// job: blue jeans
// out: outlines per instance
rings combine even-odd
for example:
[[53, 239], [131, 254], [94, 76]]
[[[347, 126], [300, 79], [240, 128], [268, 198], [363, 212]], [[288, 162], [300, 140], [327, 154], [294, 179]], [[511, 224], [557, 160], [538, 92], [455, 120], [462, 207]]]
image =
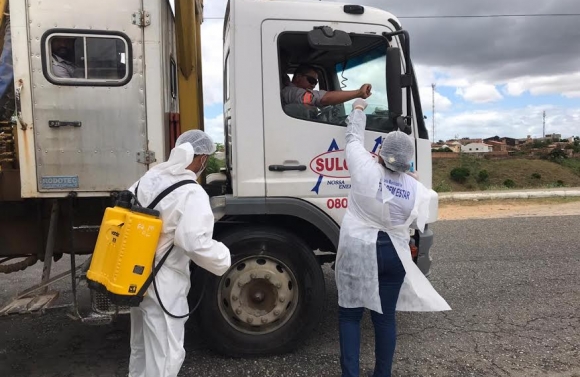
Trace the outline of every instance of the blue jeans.
[[[389, 237], [386, 233], [380, 231], [377, 242], [377, 252], [379, 291], [383, 314], [371, 311], [371, 316], [375, 332], [375, 368], [373, 377], [390, 377], [396, 342], [396, 330], [395, 309], [399, 294], [405, 275], [405, 270]], [[342, 377], [359, 377], [360, 338], [360, 322], [365, 308], [347, 308], [339, 307], [339, 324]]]

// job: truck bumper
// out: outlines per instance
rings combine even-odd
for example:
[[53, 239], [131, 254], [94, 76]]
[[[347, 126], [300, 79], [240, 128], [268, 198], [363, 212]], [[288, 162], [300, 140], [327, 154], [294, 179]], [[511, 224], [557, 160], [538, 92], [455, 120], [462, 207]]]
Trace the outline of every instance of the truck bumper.
[[430, 254], [430, 250], [433, 244], [433, 237], [434, 235], [431, 229], [427, 225], [424, 232], [419, 232], [419, 241], [418, 250], [417, 265], [426, 277], [430, 277], [429, 276], [431, 272], [430, 268], [432, 263], [432, 259]]

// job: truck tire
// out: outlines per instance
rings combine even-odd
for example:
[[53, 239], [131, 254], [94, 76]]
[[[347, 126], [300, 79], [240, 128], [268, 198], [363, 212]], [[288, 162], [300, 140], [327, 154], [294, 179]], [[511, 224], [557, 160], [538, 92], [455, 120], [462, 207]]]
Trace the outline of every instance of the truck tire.
[[232, 255], [232, 266], [222, 277], [206, 276], [206, 283], [202, 304], [198, 316], [200, 327], [206, 341], [213, 351], [230, 356], [252, 356], [284, 353], [293, 350], [305, 336], [309, 335], [319, 322], [324, 309], [325, 293], [325, 282], [322, 270], [313, 253], [306, 243], [294, 235], [276, 228], [257, 227], [240, 229], [225, 235], [219, 239], [229, 247]]

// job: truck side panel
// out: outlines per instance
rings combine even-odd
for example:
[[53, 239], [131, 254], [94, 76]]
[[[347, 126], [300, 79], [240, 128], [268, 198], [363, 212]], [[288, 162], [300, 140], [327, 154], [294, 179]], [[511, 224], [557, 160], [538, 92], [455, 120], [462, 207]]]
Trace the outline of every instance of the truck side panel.
[[141, 9], [141, 2], [137, 0], [125, 1], [121, 4], [110, 1], [100, 2], [99, 7], [111, 9], [104, 18], [94, 10], [94, 2], [87, 0], [76, 0], [74, 10], [66, 11], [65, 2], [33, 2], [28, 8], [32, 80], [34, 128], [38, 186], [39, 192], [107, 191], [125, 188], [146, 171], [146, 165], [137, 161], [138, 154], [145, 151], [147, 135], [145, 114], [144, 79], [142, 72], [142, 28], [131, 23], [131, 15]]

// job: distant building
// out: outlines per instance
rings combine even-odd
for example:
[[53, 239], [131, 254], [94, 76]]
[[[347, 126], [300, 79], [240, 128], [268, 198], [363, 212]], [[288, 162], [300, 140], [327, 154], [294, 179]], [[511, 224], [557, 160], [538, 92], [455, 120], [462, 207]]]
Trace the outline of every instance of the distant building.
[[457, 141], [449, 141], [445, 143], [445, 146], [450, 149], [451, 149], [452, 152], [456, 153], [460, 153], [461, 151], [461, 143]]
[[486, 144], [491, 146], [493, 152], [507, 152], [508, 148], [508, 146], [505, 142], [493, 141], [490, 141], [486, 142]]
[[519, 140], [518, 140], [514, 138], [504, 137], [500, 137], [496, 135], [496, 136], [484, 139], [483, 138], [483, 142], [488, 144], [492, 141], [497, 142], [502, 142], [506, 144], [507, 146], [511, 146], [514, 147], [519, 144]]
[[481, 138], [477, 139], [463, 138], [459, 140], [458, 140], [461, 144], [465, 146], [465, 145], [473, 143], [483, 143], [483, 141]]
[[492, 146], [486, 144], [481, 142], [477, 142], [473, 143], [470, 143], [462, 146], [461, 148], [461, 152], [464, 153], [484, 153], [491, 152], [493, 151]]
[[562, 136], [561, 134], [548, 134], [544, 137], [538, 138], [536, 138], [532, 140], [546, 142], [552, 143], [550, 142], [558, 142], [561, 140]]

